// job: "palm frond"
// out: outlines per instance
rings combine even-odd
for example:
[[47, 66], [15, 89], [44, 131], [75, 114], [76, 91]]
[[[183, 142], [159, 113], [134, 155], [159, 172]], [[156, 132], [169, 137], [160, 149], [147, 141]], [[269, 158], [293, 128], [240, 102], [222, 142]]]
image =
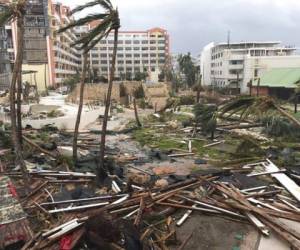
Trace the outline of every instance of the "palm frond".
[[110, 0], [99, 0], [99, 4], [105, 9], [111, 11], [113, 10], [113, 6]]
[[91, 14], [87, 16], [79, 19], [75, 21], [74, 21], [67, 25], [63, 27], [56, 31], [56, 33], [62, 33], [66, 31], [75, 27], [82, 26], [86, 24], [96, 20], [100, 20], [104, 19], [109, 15], [107, 14]]
[[4, 11], [3, 10], [0, 14], [0, 26], [3, 26], [13, 19], [13, 13], [11, 9], [9, 8], [5, 8]]
[[83, 49], [87, 47], [90, 42], [99, 36], [100, 36], [106, 33], [107, 29], [111, 26], [111, 16], [109, 15], [96, 27], [90, 31], [81, 38], [72, 44], [72, 46], [79, 45], [81, 45], [81, 49]]
[[108, 36], [112, 29], [108, 29], [108, 30], [97, 38], [92, 41], [88, 46], [86, 49], [88, 51], [90, 51], [97, 43], [103, 39], [103, 38]]
[[93, 0], [95, 1], [92, 1], [82, 5], [80, 5], [74, 8], [70, 13], [70, 15], [72, 15], [81, 11], [87, 8], [92, 7], [93, 7], [99, 4], [99, 1], [97, 0]]
[[110, 11], [114, 8], [109, 0], [95, 0], [93, 1], [89, 2], [83, 5], [78, 6], [75, 8], [70, 12], [70, 15], [72, 15], [81, 11], [87, 8], [93, 7], [99, 5], [105, 9], [109, 11]]
[[225, 103], [223, 107], [221, 107], [220, 111], [220, 115], [222, 116], [230, 111], [230, 115], [240, 113], [240, 119], [245, 119], [249, 117], [250, 115], [259, 117], [264, 115], [265, 112], [270, 110], [275, 109], [275, 104], [273, 99], [269, 97], [257, 97], [247, 96], [243, 96], [230, 100], [229, 102]]

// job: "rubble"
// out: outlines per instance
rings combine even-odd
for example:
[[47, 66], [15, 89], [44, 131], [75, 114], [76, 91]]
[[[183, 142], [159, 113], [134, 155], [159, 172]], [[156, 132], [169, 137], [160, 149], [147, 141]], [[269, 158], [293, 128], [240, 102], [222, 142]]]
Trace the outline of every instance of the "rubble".
[[[143, 127], [139, 128], [130, 127], [113, 129], [108, 137], [105, 163], [108, 173], [107, 178], [101, 182], [97, 179], [100, 131], [94, 126], [80, 132], [78, 139], [79, 157], [78, 162], [72, 163], [72, 133], [53, 126], [46, 126], [41, 129], [26, 128], [23, 135], [26, 157], [26, 164], [31, 180], [30, 193], [24, 194], [21, 170], [11, 162], [11, 150], [2, 145], [0, 152], [0, 176], [13, 179], [16, 184], [20, 199], [16, 204], [20, 209], [20, 218], [13, 212], [11, 224], [29, 231], [23, 249], [195, 249], [200, 238], [203, 249], [215, 249], [217, 242], [226, 242], [226, 249], [243, 246], [253, 246], [261, 241], [275, 237], [296, 249], [300, 248], [300, 236], [293, 223], [300, 224], [299, 187], [300, 182], [298, 144], [279, 144], [276, 139], [264, 134], [259, 123], [247, 123], [222, 119], [218, 122], [216, 131], [213, 139], [191, 120], [190, 107], [186, 106], [184, 112], [161, 112], [143, 118]], [[224, 239], [228, 227], [228, 234], [234, 237]], [[184, 123], [189, 118], [189, 127], [184, 127]], [[211, 228], [218, 231], [215, 236]], [[119, 119], [108, 122], [118, 123]], [[242, 130], [246, 133], [235, 133]], [[128, 111], [124, 109], [124, 117]]]

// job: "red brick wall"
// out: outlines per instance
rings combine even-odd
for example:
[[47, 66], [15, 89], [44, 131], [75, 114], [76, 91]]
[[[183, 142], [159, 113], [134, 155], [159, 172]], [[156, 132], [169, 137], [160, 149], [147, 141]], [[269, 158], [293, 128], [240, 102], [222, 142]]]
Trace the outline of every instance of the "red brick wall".
[[[265, 96], [269, 95], [269, 91], [268, 87], [259, 87], [258, 90], [258, 94], [261, 96]], [[256, 86], [252, 86], [251, 89], [251, 95], [255, 96], [256, 94], [257, 96], [257, 88]]]

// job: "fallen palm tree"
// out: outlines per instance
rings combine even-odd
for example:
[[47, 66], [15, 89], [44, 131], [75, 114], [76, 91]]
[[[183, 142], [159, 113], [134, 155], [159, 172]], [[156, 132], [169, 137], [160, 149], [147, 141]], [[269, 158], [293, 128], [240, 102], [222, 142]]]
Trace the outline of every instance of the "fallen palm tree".
[[246, 119], [250, 116], [263, 117], [267, 112], [271, 111], [275, 111], [279, 113], [286, 118], [292, 123], [298, 127], [300, 127], [300, 121], [291, 114], [282, 108], [273, 98], [264, 96], [263, 97], [243, 96], [231, 100], [224, 104], [224, 106], [220, 110], [220, 114], [222, 118], [226, 114], [227, 114], [226, 118], [229, 118], [234, 115], [239, 115], [240, 119]]

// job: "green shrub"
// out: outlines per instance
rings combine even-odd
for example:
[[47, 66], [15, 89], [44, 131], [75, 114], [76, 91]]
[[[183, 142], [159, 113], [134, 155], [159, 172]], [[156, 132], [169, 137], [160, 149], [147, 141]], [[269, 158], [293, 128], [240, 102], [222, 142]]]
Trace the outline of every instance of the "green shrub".
[[195, 97], [191, 95], [187, 96], [181, 96], [179, 101], [179, 105], [194, 105], [196, 101], [195, 102]]

